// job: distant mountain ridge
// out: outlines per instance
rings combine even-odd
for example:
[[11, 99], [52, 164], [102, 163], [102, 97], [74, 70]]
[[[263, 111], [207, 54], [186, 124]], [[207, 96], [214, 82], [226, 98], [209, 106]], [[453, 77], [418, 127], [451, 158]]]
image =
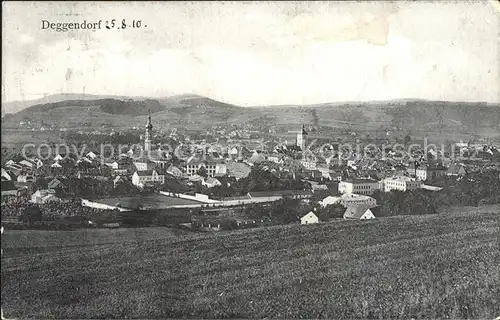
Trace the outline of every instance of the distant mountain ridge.
[[185, 94], [161, 98], [82, 95], [57, 95], [35, 100], [23, 102], [22, 110], [2, 118], [2, 125], [14, 129], [23, 121], [51, 123], [59, 127], [78, 128], [107, 126], [129, 128], [144, 124], [149, 110], [154, 114], [153, 121], [159, 128], [177, 126], [196, 129], [210, 128], [217, 124], [246, 125], [261, 131], [281, 127], [295, 127], [303, 123], [317, 128], [324, 127], [352, 130], [385, 132], [391, 128], [411, 132], [433, 132], [437, 134], [464, 132], [486, 133], [491, 136], [500, 135], [500, 104], [493, 104], [478, 102], [454, 102], [407, 99], [367, 102], [336, 102], [297, 106], [297, 105], [280, 106], [242, 107], [194, 94]]
[[[131, 96], [109, 95], [101, 95], [78, 93], [65, 93], [50, 95], [42, 98], [30, 100], [2, 102], [2, 114], [16, 113], [33, 106], [65, 101], [88, 100], [101, 100], [105, 99], [126, 100], [142, 101], [147, 100], [156, 100], [166, 108], [202, 106], [231, 108], [240, 106], [216, 100], [195, 94], [183, 94], [164, 97]], [[424, 104], [440, 103], [461, 104], [492, 106], [496, 106], [500, 107], [500, 103], [470, 102], [457, 102], [441, 101], [418, 99], [396, 99], [392, 100], [385, 100], [365, 102], [357, 101], [328, 102], [322, 103], [299, 105], [294, 104], [278, 105], [250, 106], [244, 108], [279, 108], [302, 107], [344, 106], [349, 105], [371, 105], [375, 104], [398, 105], [405, 105], [408, 103], [420, 102]]]

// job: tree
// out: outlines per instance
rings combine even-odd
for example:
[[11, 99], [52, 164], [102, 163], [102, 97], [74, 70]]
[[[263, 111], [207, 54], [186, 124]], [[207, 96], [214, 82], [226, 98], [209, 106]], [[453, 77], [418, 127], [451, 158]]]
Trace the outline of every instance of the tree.
[[339, 203], [328, 205], [326, 207], [322, 208], [318, 208], [315, 213], [321, 221], [327, 221], [334, 218], [343, 218], [343, 215], [346, 209]]
[[24, 209], [22, 213], [19, 217], [18, 219], [23, 222], [25, 223], [32, 224], [35, 222], [42, 221], [43, 217], [41, 210], [38, 206], [29, 206]]
[[203, 177], [206, 178], [208, 177], [208, 174], [206, 169], [203, 165], [201, 168], [197, 170], [197, 173], [198, 175]]

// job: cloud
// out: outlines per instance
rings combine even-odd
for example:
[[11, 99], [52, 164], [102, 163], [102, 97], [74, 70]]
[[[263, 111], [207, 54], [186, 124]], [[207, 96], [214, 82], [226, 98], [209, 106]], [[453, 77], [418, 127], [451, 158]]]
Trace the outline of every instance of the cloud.
[[[317, 3], [206, 3], [180, 5], [156, 3], [153, 7], [131, 4], [109, 5], [106, 15], [129, 18], [132, 14], [143, 19], [149, 26], [147, 30], [52, 33], [29, 33], [20, 14], [16, 19], [14, 6], [7, 17], [10, 23], [4, 23], [6, 48], [3, 83], [5, 99], [14, 100], [33, 93], [81, 92], [84, 85], [87, 93], [106, 94], [160, 96], [184, 93], [196, 93], [240, 105], [305, 104], [333, 101], [405, 98], [499, 101], [498, 28], [498, 15], [482, 4], [399, 3], [371, 2], [364, 5]], [[60, 18], [46, 16], [50, 9], [41, 12], [46, 20]], [[34, 17], [37, 7], [28, 7]]]

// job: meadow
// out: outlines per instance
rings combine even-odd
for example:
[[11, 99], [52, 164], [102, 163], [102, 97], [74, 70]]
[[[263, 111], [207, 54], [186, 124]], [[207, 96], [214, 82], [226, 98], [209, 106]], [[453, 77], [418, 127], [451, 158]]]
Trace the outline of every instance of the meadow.
[[181, 205], [199, 205], [200, 202], [192, 200], [167, 196], [163, 195], [155, 194], [149, 194], [151, 195], [133, 196], [127, 196], [119, 197], [107, 198], [96, 200], [96, 202], [114, 206], [119, 203], [123, 208], [136, 208], [139, 204], [145, 207], [153, 209], [164, 209], [172, 206]]
[[500, 254], [499, 249], [500, 213], [495, 209], [478, 213], [472, 211], [445, 213], [437, 215], [381, 218], [371, 221], [338, 221], [308, 226], [292, 225], [214, 233], [192, 233], [166, 228], [146, 228], [107, 230], [49, 231], [25, 231], [7, 230], [2, 237], [2, 306], [6, 317], [46, 319], [93, 318], [330, 318], [494, 318], [500, 315]]

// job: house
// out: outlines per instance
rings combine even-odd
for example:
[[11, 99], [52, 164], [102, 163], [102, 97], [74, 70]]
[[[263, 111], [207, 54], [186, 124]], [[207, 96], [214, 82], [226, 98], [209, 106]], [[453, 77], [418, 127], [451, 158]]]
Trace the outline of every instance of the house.
[[340, 204], [344, 206], [344, 207], [355, 206], [364, 206], [373, 207], [377, 205], [376, 200], [375, 198], [368, 196], [348, 193], [346, 194], [342, 194], [340, 197]]
[[106, 163], [104, 164], [112, 169], [119, 169], [119, 163], [116, 161], [115, 161], [111, 163]]
[[115, 189], [118, 185], [119, 185], [123, 183], [127, 183], [125, 182], [129, 181], [127, 177], [125, 176], [117, 175], [119, 176], [116, 176], [113, 180], [113, 185]]
[[402, 192], [416, 190], [422, 186], [422, 181], [417, 179], [404, 176], [396, 176], [394, 177], [387, 178], [383, 180], [383, 188], [384, 192], [389, 192], [393, 190], [404, 191]]
[[181, 178], [183, 176], [183, 172], [177, 166], [171, 165], [167, 168], [166, 172], [176, 178]]
[[61, 190], [65, 188], [66, 186], [66, 179], [61, 177], [57, 177], [59, 178], [55, 178], [49, 182], [47, 186], [49, 190], [50, 189], [57, 190]]
[[49, 167], [54, 168], [62, 168], [62, 166], [63, 165], [59, 164], [59, 162], [56, 162], [54, 163]]
[[14, 165], [17, 163], [11, 159], [9, 160], [5, 163], [5, 166], [9, 166]]
[[91, 151], [87, 153], [86, 156], [88, 158], [94, 160], [98, 157], [98, 153], [96, 153], [92, 151]]
[[227, 152], [229, 157], [233, 158], [237, 158], [239, 154], [239, 152], [237, 148], [236, 147], [233, 147], [229, 148]]
[[31, 183], [35, 181], [35, 177], [32, 175], [21, 175], [17, 177], [17, 182], [27, 183]]
[[339, 193], [343, 194], [344, 193], [351, 193], [365, 195], [369, 195], [380, 188], [378, 181], [371, 179], [351, 179], [339, 182], [338, 189]]
[[252, 155], [248, 160], [247, 163], [251, 165], [253, 165], [261, 163], [265, 161], [266, 160], [265, 157], [256, 151], [254, 151]]
[[[305, 169], [310, 170], [316, 170], [317, 164], [317, 162], [316, 161], [312, 159], [304, 158], [305, 159], [301, 159], [300, 162]], [[321, 171], [320, 174], [321, 175], [322, 175]]]
[[23, 168], [23, 167], [12, 160], [10, 160], [6, 162], [5, 166], [10, 169], [17, 172], [21, 171]]
[[311, 187], [313, 192], [317, 192], [328, 191], [328, 189], [327, 185], [323, 184], [312, 184]]
[[375, 217], [372, 211], [371, 211], [370, 207], [366, 206], [349, 206], [344, 213], [343, 218], [346, 219], [357, 219], [362, 220], [375, 219]]
[[124, 168], [119, 168], [121, 169], [113, 169], [113, 171], [112, 172], [114, 176], [120, 176], [127, 175], [128, 173], [128, 169]]
[[215, 178], [211, 177], [210, 177], [207, 179], [202, 181], [202, 185], [206, 187], [211, 188], [217, 186], [221, 186], [221, 184], [219, 180]]
[[[146, 161], [134, 161], [133, 164], [136, 170], [139, 171], [148, 171], [148, 162]], [[116, 169], [118, 169], [117, 167]]]
[[55, 196], [55, 191], [50, 189], [46, 189], [48, 190], [38, 190], [34, 193], [32, 194], [30, 202], [40, 204], [44, 203], [51, 198], [48, 196]]
[[421, 188], [425, 190], [437, 192], [437, 191], [441, 191], [443, 188], [435, 186], [427, 185], [423, 184]]
[[17, 189], [13, 181], [1, 181], [1, 192], [2, 196], [16, 196], [19, 194]]
[[165, 179], [164, 175], [158, 174], [159, 173], [155, 170], [148, 170], [146, 171], [136, 171], [132, 176], [132, 184], [139, 187], [143, 187], [146, 184], [160, 183], [163, 184]]
[[31, 162], [27, 160], [22, 160], [18, 163], [21, 165], [28, 168], [33, 168], [33, 165], [35, 165]]
[[273, 153], [267, 157], [267, 160], [278, 164], [283, 164], [286, 156], [284, 154], [280, 153]]
[[196, 175], [189, 176], [188, 180], [191, 182], [199, 182], [204, 180], [204, 178], [199, 175], [195, 174]]
[[411, 163], [408, 167], [407, 171], [411, 176], [415, 177], [420, 180], [424, 181], [428, 179], [432, 179], [437, 177], [441, 177], [446, 175], [448, 171], [447, 168], [439, 164], [425, 164], [417, 165], [415, 169], [415, 163]]
[[323, 207], [334, 204], [340, 204], [345, 207], [356, 206], [362, 206], [373, 207], [377, 205], [376, 199], [370, 196], [347, 193], [340, 196], [329, 196], [323, 199], [320, 203]]
[[13, 172], [5, 170], [4, 168], [1, 168], [1, 181], [17, 181], [17, 177]]
[[336, 196], [329, 196], [323, 199], [323, 200], [319, 202], [322, 206], [323, 207], [325, 207], [329, 205], [340, 203], [341, 198]]
[[315, 224], [319, 222], [319, 220], [317, 216], [311, 211], [302, 217], [300, 219], [301, 224]]
[[467, 172], [464, 165], [460, 164], [452, 164], [448, 167], [447, 174], [449, 176], [457, 176], [461, 177], [465, 175]]

